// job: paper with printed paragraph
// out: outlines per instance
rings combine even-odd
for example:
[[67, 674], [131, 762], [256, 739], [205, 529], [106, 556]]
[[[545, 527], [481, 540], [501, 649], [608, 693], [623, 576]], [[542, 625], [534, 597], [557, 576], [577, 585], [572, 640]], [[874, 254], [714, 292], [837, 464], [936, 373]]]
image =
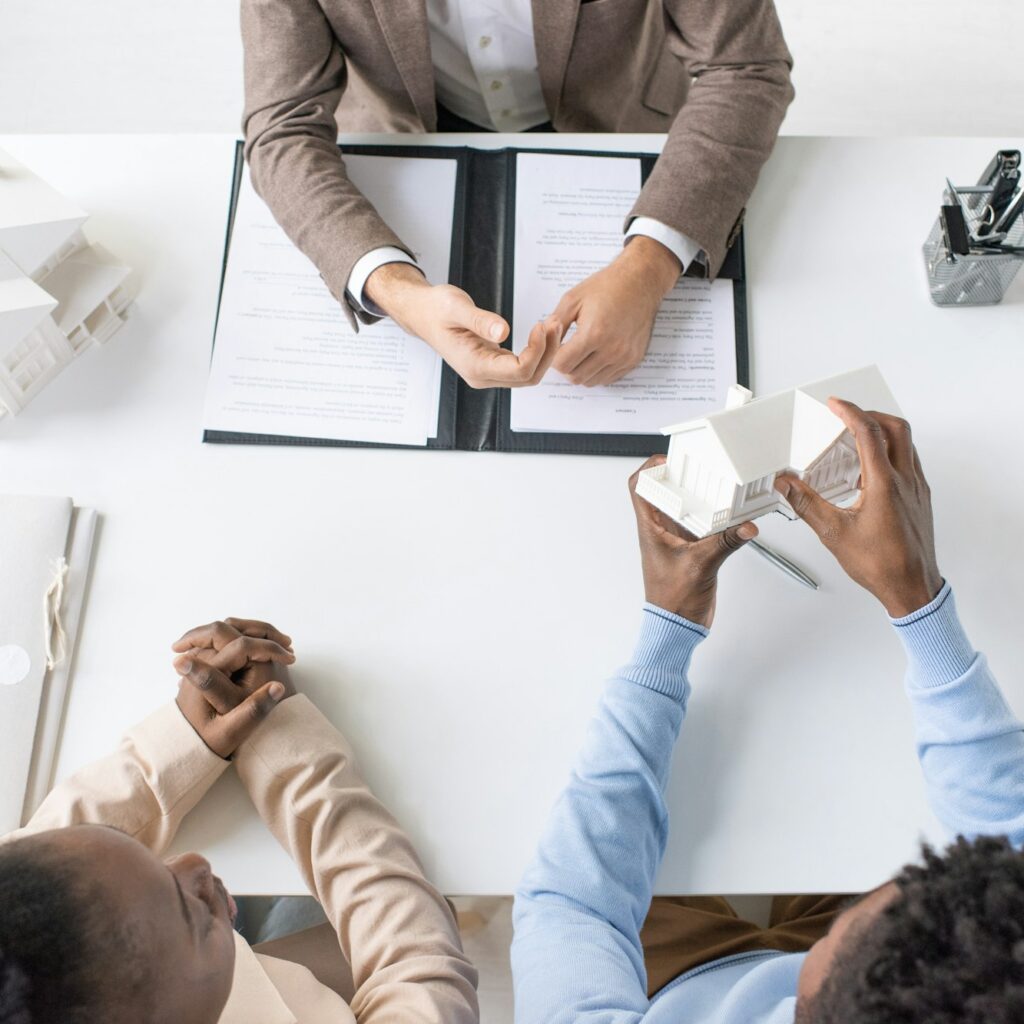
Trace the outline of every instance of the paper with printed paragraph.
[[[437, 433], [442, 363], [439, 356], [423, 341], [408, 335], [387, 318], [354, 332], [313, 264], [290, 241], [252, 187], [247, 171], [243, 176], [233, 226], [205, 405], [204, 424], [207, 429], [243, 433], [423, 446]], [[349, 176], [415, 254], [429, 281], [448, 280], [457, 166], [455, 159], [350, 155], [345, 158]]]
[[[657, 434], [662, 427], [724, 408], [727, 388], [737, 380], [733, 282], [681, 278], [657, 315], [647, 356], [636, 369], [613, 385], [589, 388], [573, 384], [552, 368], [538, 386], [511, 392], [511, 429], [515, 431], [634, 434]], [[567, 290], [609, 263], [621, 249], [623, 225], [641, 187], [640, 160], [607, 157], [524, 153], [517, 155], [515, 265], [513, 317], [516, 352], [525, 347], [530, 326], [549, 314]]]

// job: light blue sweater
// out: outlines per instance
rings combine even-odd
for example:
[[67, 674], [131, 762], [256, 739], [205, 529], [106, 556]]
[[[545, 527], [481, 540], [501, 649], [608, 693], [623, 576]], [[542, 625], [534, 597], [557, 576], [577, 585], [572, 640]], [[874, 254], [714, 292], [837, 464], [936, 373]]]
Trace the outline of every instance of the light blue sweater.
[[[518, 1024], [792, 1024], [802, 954], [763, 952], [724, 958], [689, 971], [649, 1000], [639, 932], [650, 903], [654, 878], [664, 852], [668, 827], [664, 793], [673, 748], [684, 718], [690, 686], [686, 676], [691, 654], [708, 633], [702, 627], [648, 604], [633, 661], [608, 683], [568, 785], [553, 810], [536, 855], [516, 894], [512, 956]], [[918, 753], [933, 810], [952, 834], [1008, 834], [1016, 845], [1024, 844], [1024, 731], [1007, 707], [982, 655], [975, 653], [962, 630], [948, 583], [932, 603], [895, 624], [910, 662], [905, 686], [912, 704]]]

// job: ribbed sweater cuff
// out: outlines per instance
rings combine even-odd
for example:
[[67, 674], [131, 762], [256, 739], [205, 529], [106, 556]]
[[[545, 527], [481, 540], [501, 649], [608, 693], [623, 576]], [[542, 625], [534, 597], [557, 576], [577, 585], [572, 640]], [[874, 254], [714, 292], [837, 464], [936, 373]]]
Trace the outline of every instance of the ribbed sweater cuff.
[[951, 585], [947, 581], [936, 598], [927, 605], [905, 617], [891, 620], [904, 645], [910, 664], [909, 682], [913, 686], [928, 688], [951, 682], [965, 674], [975, 659], [976, 653], [965, 634], [958, 617]]
[[632, 660], [624, 673], [626, 679], [653, 690], [684, 704], [690, 689], [687, 677], [687, 671], [693, 650], [709, 634], [706, 628], [648, 602], [644, 607], [641, 629]]

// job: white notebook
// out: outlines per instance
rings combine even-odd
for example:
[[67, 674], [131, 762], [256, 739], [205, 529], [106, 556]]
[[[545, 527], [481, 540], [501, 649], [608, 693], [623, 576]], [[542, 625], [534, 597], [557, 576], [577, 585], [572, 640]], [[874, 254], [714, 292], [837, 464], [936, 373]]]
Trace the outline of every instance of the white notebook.
[[51, 784], [79, 622], [84, 602], [97, 517], [93, 510], [75, 508], [70, 498], [14, 496], [0, 495], [0, 836], [18, 827], [35, 811]]

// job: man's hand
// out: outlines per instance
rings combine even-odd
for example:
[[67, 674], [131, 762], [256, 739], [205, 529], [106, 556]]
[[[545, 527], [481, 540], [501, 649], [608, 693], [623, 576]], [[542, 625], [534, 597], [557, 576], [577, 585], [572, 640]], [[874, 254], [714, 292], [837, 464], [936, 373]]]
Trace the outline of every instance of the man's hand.
[[635, 493], [640, 471], [663, 463], [666, 457], [657, 455], [649, 459], [630, 477], [629, 488], [637, 520], [646, 601], [705, 627], [711, 627], [715, 609], [718, 571], [726, 559], [759, 532], [750, 521], [699, 540]]
[[588, 277], [565, 294], [551, 316], [560, 323], [563, 336], [573, 322], [578, 326], [575, 334], [562, 345], [552, 366], [574, 383], [593, 386], [613, 383], [636, 367], [646, 354], [655, 318], [664, 298], [676, 284], [682, 268], [676, 256], [662, 244], [645, 236], [634, 236], [609, 266]]
[[912, 439], [910, 425], [903, 419], [876, 412], [865, 412], [852, 403], [830, 398], [829, 407], [854, 435], [861, 464], [861, 493], [855, 504], [845, 510], [834, 506], [792, 475], [779, 476], [774, 486], [821, 539], [850, 577], [878, 598], [893, 619], [905, 616], [933, 601], [943, 584], [936, 560], [930, 492]]
[[405, 331], [424, 340], [473, 388], [529, 386], [538, 383], [556, 355], [561, 336], [559, 324], [552, 319], [535, 325], [531, 330], [527, 347], [518, 355], [500, 345], [509, 334], [509, 324], [498, 315], [478, 308], [467, 293], [451, 285], [431, 286], [418, 269], [408, 264], [396, 263], [381, 266], [371, 274], [365, 286], [367, 295]]
[[289, 638], [268, 624], [254, 620], [228, 619], [191, 630], [172, 646], [180, 654], [173, 663], [180, 676], [177, 704], [185, 717], [210, 749], [221, 757], [229, 758], [277, 704], [296, 692], [285, 666], [295, 661]]

